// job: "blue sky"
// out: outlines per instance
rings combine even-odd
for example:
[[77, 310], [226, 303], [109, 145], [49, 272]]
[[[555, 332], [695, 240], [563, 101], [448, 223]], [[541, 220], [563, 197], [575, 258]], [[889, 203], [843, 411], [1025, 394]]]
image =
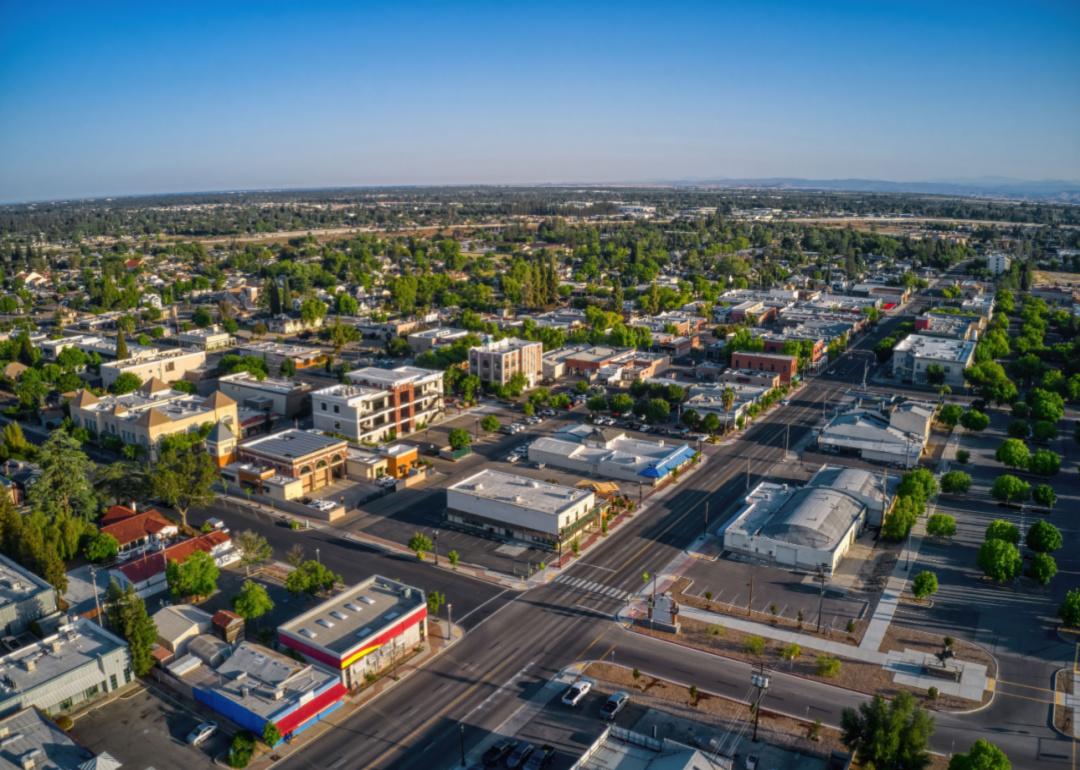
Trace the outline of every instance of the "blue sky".
[[720, 2], [370, 3], [34, 2], [0, 2], [0, 200], [268, 187], [492, 182], [507, 183], [781, 176], [918, 180], [1005, 176], [1029, 179], [1080, 179], [1080, 2]]

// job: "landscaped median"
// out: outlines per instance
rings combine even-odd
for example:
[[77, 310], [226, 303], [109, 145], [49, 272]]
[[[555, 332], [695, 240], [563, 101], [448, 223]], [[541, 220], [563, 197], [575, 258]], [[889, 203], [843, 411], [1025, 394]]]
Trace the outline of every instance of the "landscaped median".
[[[635, 631], [652, 637], [753, 664], [762, 663], [771, 669], [869, 694], [882, 694], [892, 698], [904, 690], [919, 695], [929, 708], [942, 711], [966, 711], [985, 705], [993, 698], [993, 690], [983, 689], [979, 701], [948, 693], [945, 679], [940, 686], [919, 687], [896, 681], [901, 668], [909, 676], [922, 676], [925, 683], [932, 680], [900, 660], [902, 656], [935, 655], [949, 647], [951, 660], [985, 666], [988, 682], [996, 676], [996, 662], [984, 649], [961, 640], [953, 640], [890, 624], [879, 650], [868, 650], [815, 634], [808, 627], [800, 631], [713, 612], [709, 622], [702, 619], [707, 612], [693, 612], [696, 617], [679, 614], [680, 632], [676, 634], [649, 627], [648, 623], [639, 621], [633, 625]], [[672, 596], [679, 602], [686, 601], [681, 591], [673, 591]], [[701, 604], [700, 597], [686, 597], [694, 604]]]

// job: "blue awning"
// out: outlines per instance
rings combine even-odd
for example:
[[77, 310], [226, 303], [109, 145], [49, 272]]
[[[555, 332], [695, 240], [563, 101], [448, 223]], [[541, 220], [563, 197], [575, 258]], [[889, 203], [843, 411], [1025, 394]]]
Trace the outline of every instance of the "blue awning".
[[693, 458], [695, 451], [688, 445], [683, 445], [663, 460], [650, 466], [638, 474], [644, 477], [656, 479], [664, 477]]

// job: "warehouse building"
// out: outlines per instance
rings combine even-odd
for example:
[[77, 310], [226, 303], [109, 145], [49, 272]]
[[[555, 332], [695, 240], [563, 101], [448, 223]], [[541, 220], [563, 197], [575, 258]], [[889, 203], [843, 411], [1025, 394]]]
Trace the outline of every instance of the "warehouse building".
[[485, 469], [447, 488], [447, 517], [449, 521], [501, 537], [524, 541], [560, 551], [577, 536], [598, 526], [601, 510], [593, 493], [584, 489], [568, 487], [527, 477]]
[[308, 663], [303, 663], [259, 645], [244, 641], [238, 644], [231, 654], [215, 667], [204, 664], [189, 656], [192, 662], [182, 675], [183, 681], [191, 686], [193, 698], [258, 736], [262, 736], [267, 723], [273, 724], [283, 739], [289, 739], [328, 716], [340, 707], [346, 691], [339, 677], [334, 673]]
[[649, 485], [659, 484], [693, 460], [695, 451], [684, 443], [671, 443], [628, 438], [622, 430], [610, 430], [582, 425], [575, 429], [560, 432], [555, 436], [538, 438], [529, 445], [528, 460], [539, 465], [549, 465], [582, 474], [588, 474]]
[[34, 621], [57, 612], [56, 591], [52, 585], [35, 574], [3, 556], [0, 556], [0, 630], [3, 636], [14, 636], [23, 633]]
[[128, 648], [124, 641], [85, 618], [77, 618], [59, 627], [56, 633], [26, 645], [0, 658], [0, 716], [33, 706], [47, 713], [64, 712], [122, 687], [132, 681]]
[[917, 464], [928, 441], [934, 414], [934, 406], [915, 402], [906, 402], [887, 413], [868, 408], [856, 407], [834, 417], [821, 431], [816, 440], [821, 451], [856, 455], [867, 461], [882, 463], [910, 469]]
[[805, 570], [815, 570], [822, 566], [827, 573], [832, 573], [866, 526], [868, 507], [859, 497], [841, 488], [812, 485], [797, 487], [770, 482], [761, 482], [747, 495], [743, 508], [725, 525], [723, 537], [725, 549], [774, 563], [779, 566]]
[[281, 645], [339, 673], [341, 684], [348, 690], [359, 689], [369, 676], [376, 676], [408, 657], [412, 650], [425, 642], [427, 634], [427, 603], [423, 590], [380, 576], [374, 576], [343, 591], [278, 627], [278, 639]]

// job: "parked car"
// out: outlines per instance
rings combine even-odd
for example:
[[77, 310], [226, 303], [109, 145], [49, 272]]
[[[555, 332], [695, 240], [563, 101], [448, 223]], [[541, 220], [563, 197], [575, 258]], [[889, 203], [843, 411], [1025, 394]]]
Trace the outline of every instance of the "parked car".
[[506, 759], [506, 766], [511, 769], [522, 767], [529, 757], [536, 749], [535, 745], [527, 741], [522, 740], [517, 743], [512, 751]]
[[211, 737], [217, 731], [218, 725], [214, 722], [208, 721], [199, 724], [189, 733], [186, 739], [186, 744], [196, 747]]
[[533, 752], [524, 766], [524, 770], [543, 770], [550, 764], [555, 752], [554, 746], [544, 744], [539, 750]]
[[482, 756], [482, 762], [485, 767], [497, 767], [506, 759], [513, 749], [513, 743], [509, 741], [499, 741], [487, 749]]
[[601, 717], [606, 720], [612, 720], [620, 711], [624, 709], [629, 702], [630, 698], [629, 694], [623, 691], [619, 691], [611, 695], [606, 701], [601, 708]]
[[573, 707], [577, 706], [586, 695], [591, 691], [593, 683], [589, 680], [584, 678], [576, 681], [568, 688], [562, 697], [562, 704]]
[[514, 453], [510, 453], [506, 458], [506, 462], [511, 463], [518, 463], [521, 459], [521, 455]]

